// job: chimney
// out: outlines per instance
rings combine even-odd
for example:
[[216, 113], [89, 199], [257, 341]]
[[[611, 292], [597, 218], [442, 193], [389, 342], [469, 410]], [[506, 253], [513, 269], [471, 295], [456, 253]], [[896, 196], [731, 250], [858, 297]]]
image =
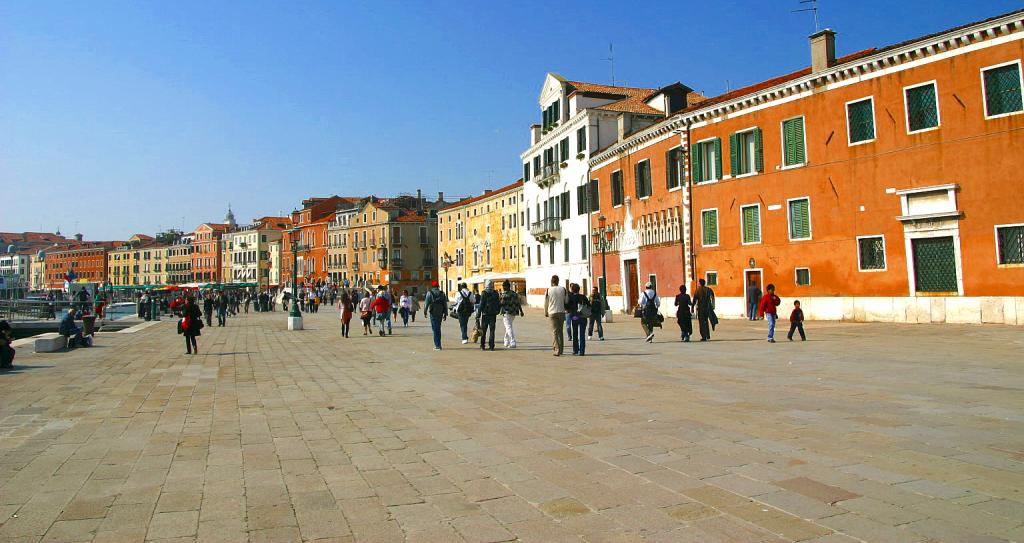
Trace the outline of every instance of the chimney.
[[424, 208], [423, 203], [422, 191], [421, 189], [417, 189], [417, 212], [422, 213]]
[[484, 196], [492, 192], [492, 189], [484, 189], [481, 195]]
[[541, 138], [542, 134], [541, 129], [541, 125], [535, 124], [530, 126], [531, 142], [531, 146], [539, 142]]
[[835, 65], [836, 60], [835, 53], [835, 32], [830, 29], [824, 29], [809, 36], [811, 52], [812, 73], [816, 73], [822, 71]]
[[632, 132], [632, 116], [626, 113], [620, 113], [617, 119], [617, 124], [618, 140], [622, 140]]
[[80, 233], [78, 233], [74, 235], [75, 240], [80, 242], [83, 241], [83, 235]]
[[443, 203], [444, 201], [444, 193], [440, 191], [438, 193], [438, 202]]

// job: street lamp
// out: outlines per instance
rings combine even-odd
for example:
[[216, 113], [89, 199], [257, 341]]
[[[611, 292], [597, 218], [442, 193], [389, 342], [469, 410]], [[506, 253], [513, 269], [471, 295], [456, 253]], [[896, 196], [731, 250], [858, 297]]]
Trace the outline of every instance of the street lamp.
[[601, 252], [602, 274], [599, 284], [599, 290], [603, 300], [607, 300], [606, 259], [606, 252], [609, 247], [614, 236], [614, 230], [610, 226], [606, 226], [606, 218], [603, 214], [598, 217], [598, 228], [592, 232], [592, 237], [594, 244], [598, 247]]
[[297, 275], [298, 271], [297, 264], [297, 253], [300, 251], [307, 251], [310, 247], [299, 243], [298, 234], [302, 231], [298, 228], [287, 230], [291, 237], [291, 246], [293, 255], [292, 282], [292, 302], [288, 318], [288, 330], [302, 330], [302, 316], [298, 306], [297, 285]]
[[445, 272], [445, 292], [448, 293], [447, 289], [450, 284], [449, 281], [448, 271], [450, 267], [454, 264], [454, 261], [446, 251], [440, 263]]

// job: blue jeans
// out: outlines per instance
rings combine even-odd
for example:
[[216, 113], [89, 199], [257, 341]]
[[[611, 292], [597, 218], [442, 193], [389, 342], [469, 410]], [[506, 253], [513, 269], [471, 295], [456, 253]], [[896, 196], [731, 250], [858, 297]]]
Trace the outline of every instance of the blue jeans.
[[749, 320], [757, 320], [758, 302], [754, 301], [750, 301], [747, 305], [747, 315]]
[[768, 323], [768, 337], [769, 341], [774, 339], [774, 335], [777, 316], [773, 314], [769, 313], [765, 313], [765, 317]]
[[431, 315], [430, 318], [431, 327], [433, 335], [434, 347], [440, 349], [441, 347], [441, 326], [442, 318], [437, 316]]
[[585, 333], [587, 323], [587, 319], [583, 318], [582, 316], [578, 316], [578, 321], [572, 317], [568, 319], [571, 323], [572, 333], [573, 354], [584, 355], [586, 338]]
[[459, 313], [458, 319], [460, 327], [461, 335], [461, 339], [464, 341], [468, 341], [468, 323], [470, 316], [468, 314], [464, 316]]

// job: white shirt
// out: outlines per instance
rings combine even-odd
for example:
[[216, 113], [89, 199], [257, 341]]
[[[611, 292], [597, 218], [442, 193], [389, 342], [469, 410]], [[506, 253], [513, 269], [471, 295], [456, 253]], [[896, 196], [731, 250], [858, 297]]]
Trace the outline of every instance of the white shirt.
[[545, 298], [545, 311], [548, 316], [566, 312], [567, 293], [565, 288], [561, 286], [551, 286], [547, 291]]
[[638, 303], [640, 307], [644, 307], [649, 299], [653, 302], [655, 307], [660, 307], [660, 299], [657, 294], [653, 289], [648, 289], [639, 297]]

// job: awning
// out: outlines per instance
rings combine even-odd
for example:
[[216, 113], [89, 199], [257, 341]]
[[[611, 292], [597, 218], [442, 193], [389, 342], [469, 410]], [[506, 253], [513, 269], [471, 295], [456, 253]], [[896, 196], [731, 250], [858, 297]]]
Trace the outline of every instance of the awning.
[[480, 274], [463, 280], [466, 284], [481, 284], [491, 279], [494, 283], [499, 284], [506, 279], [512, 281], [525, 281], [525, 275], [517, 273], [504, 273], [497, 272], [493, 273]]

